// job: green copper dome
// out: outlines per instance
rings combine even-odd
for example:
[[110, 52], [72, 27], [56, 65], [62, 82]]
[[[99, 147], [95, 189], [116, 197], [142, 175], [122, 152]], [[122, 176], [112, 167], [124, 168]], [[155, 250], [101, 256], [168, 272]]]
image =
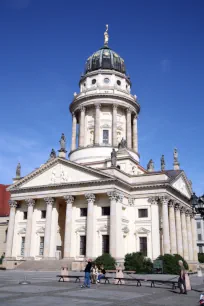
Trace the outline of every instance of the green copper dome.
[[125, 74], [126, 72], [124, 61], [117, 53], [112, 50], [107, 46], [103, 46], [100, 50], [97, 51], [91, 56], [87, 59], [85, 67], [85, 74], [89, 72], [90, 72], [101, 69], [106, 69], [115, 70], [121, 73]]

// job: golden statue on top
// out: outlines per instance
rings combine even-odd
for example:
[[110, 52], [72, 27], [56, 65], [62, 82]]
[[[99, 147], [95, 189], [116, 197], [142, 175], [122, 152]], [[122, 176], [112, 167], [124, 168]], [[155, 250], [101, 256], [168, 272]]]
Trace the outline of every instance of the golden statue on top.
[[107, 46], [108, 46], [109, 37], [108, 30], [108, 24], [106, 24], [106, 31], [104, 33], [104, 45]]

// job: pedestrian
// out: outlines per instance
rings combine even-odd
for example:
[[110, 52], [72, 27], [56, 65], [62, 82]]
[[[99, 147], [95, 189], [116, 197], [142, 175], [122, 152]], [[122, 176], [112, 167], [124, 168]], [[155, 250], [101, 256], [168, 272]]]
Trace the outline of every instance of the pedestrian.
[[105, 270], [103, 265], [101, 265], [100, 272], [98, 275], [97, 282], [99, 283], [101, 279], [105, 278], [106, 271]]
[[91, 274], [91, 280], [93, 284], [96, 284], [98, 273], [98, 268], [95, 263], [92, 267]]
[[179, 260], [178, 263], [180, 267], [180, 272], [178, 282], [180, 290], [180, 294], [187, 294], [186, 285], [186, 274], [187, 274], [183, 264], [183, 261], [181, 260]]
[[82, 288], [86, 288], [84, 287], [90, 288], [90, 276], [92, 264], [92, 260], [90, 259], [88, 259], [87, 262], [84, 272], [85, 272], [84, 284], [80, 287]]

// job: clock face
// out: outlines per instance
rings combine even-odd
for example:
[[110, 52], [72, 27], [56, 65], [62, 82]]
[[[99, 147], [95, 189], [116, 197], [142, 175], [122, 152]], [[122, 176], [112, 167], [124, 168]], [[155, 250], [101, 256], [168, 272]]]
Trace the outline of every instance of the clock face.
[[105, 78], [104, 81], [105, 84], [108, 84], [110, 82], [109, 78]]

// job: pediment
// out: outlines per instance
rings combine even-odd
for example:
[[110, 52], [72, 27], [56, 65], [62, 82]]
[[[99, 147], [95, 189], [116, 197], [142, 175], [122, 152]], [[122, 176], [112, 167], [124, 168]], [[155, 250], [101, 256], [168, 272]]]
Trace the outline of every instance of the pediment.
[[136, 230], [135, 234], [149, 234], [150, 232], [150, 231], [143, 227], [141, 227], [137, 230]]
[[9, 192], [16, 188], [20, 189], [23, 188], [30, 188], [34, 187], [54, 185], [74, 183], [87, 182], [95, 181], [99, 180], [110, 179], [110, 176], [102, 173], [98, 170], [86, 167], [60, 158], [55, 159], [50, 161], [43, 165], [39, 168], [26, 176], [14, 184], [9, 187]]
[[191, 196], [191, 189], [188, 182], [187, 183], [187, 179], [183, 173], [182, 175], [175, 179], [173, 183], [172, 182], [172, 187], [176, 189], [178, 191], [184, 195], [188, 198], [192, 197]]

